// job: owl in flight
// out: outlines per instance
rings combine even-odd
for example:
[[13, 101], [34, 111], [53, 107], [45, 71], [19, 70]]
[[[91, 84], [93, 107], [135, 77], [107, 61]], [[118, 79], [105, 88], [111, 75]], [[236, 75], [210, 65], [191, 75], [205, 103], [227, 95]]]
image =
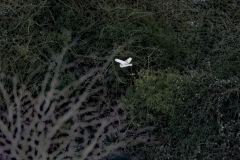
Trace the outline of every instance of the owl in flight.
[[116, 62], [120, 63], [120, 66], [121, 68], [131, 66], [133, 65], [131, 64], [130, 63], [132, 59], [131, 57], [129, 58], [128, 59], [124, 61], [119, 59], [115, 59]]

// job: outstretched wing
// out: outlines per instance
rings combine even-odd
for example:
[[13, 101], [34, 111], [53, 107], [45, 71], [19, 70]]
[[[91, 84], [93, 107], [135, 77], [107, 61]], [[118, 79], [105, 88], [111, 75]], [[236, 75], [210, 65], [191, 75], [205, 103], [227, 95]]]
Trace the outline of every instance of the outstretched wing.
[[119, 59], [115, 59], [115, 61], [123, 65], [126, 65], [128, 63], [124, 61]]
[[129, 58], [124, 62], [130, 63], [132, 59], [131, 57]]
[[132, 66], [132, 64], [128, 64], [124, 65], [120, 64], [121, 69], [122, 68], [130, 66]]

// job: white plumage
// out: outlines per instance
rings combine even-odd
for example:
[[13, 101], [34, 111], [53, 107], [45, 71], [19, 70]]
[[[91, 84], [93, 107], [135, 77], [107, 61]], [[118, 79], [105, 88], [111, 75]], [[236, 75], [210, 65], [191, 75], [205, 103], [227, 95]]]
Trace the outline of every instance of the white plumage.
[[131, 57], [129, 58], [128, 59], [124, 61], [119, 59], [115, 59], [116, 62], [120, 63], [120, 66], [121, 68], [131, 66], [133, 65], [131, 64], [130, 63], [132, 59]]

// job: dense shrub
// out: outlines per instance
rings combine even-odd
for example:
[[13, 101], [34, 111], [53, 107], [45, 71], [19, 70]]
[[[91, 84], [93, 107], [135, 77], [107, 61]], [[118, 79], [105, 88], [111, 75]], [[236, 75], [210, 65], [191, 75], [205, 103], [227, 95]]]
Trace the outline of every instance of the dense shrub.
[[[2, 78], [1, 81], [7, 93], [11, 95], [14, 90], [21, 89], [20, 85], [28, 83], [27, 91], [35, 98], [39, 96], [41, 89], [41, 85], [47, 72], [52, 78], [55, 71], [48, 71], [49, 66], [54, 65], [57, 58], [61, 53], [63, 47], [73, 41], [75, 37], [79, 38], [77, 45], [71, 47], [62, 59], [63, 64], [70, 64], [69, 68], [59, 73], [59, 83], [57, 89], [61, 90], [78, 80], [78, 78], [89, 73], [93, 67], [101, 68], [107, 63], [114, 62], [115, 57], [122, 59], [133, 57], [133, 68], [121, 68], [116, 64], [108, 65], [98, 80], [94, 83], [93, 88], [103, 87], [101, 94], [94, 94], [85, 101], [84, 106], [97, 106], [104, 111], [102, 118], [113, 112], [110, 108], [116, 105], [121, 107], [119, 114], [127, 115], [125, 121], [126, 127], [124, 131], [155, 127], [154, 132], [144, 132], [145, 136], [139, 138], [136, 132], [131, 132], [133, 137], [121, 141], [117, 137], [106, 138], [110, 141], [114, 140], [125, 143], [123, 149], [139, 159], [234, 159], [239, 159], [239, 143], [235, 141], [239, 136], [239, 64], [239, 30], [240, 5], [238, 1], [171, 1], [160, 0], [156, 1], [118, 0], [93, 1], [83, 0], [42, 1], [19, 0], [1, 2], [0, 9], [0, 27], [0, 71], [11, 77], [18, 75], [18, 85], [15, 89], [11, 78]], [[77, 96], [84, 92], [84, 87], [95, 78], [85, 80], [84, 85], [80, 85], [70, 96]], [[4, 93], [0, 92], [0, 101], [2, 115], [7, 110], [11, 110], [5, 101]], [[148, 139], [149, 143], [144, 141], [141, 145], [134, 145], [136, 140]], [[50, 82], [46, 84], [46, 93], [51, 90]], [[152, 137], [157, 137], [160, 141], [154, 142]], [[30, 81], [28, 76], [35, 73]], [[87, 131], [94, 132], [94, 127]], [[1, 131], [5, 128], [2, 123]], [[16, 102], [11, 97], [11, 102]], [[23, 113], [22, 117], [27, 118]]]

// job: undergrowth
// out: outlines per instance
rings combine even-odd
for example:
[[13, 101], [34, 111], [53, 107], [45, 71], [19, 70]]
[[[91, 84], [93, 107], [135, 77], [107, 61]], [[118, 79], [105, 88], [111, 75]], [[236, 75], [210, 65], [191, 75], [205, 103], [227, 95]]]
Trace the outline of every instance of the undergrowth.
[[[19, 0], [15, 1], [1, 2], [0, 9], [0, 26], [0, 71], [12, 76], [17, 74], [19, 78], [19, 83], [25, 82], [28, 76], [38, 68], [38, 74], [32, 80], [29, 89], [36, 96], [39, 92], [39, 84], [46, 72], [48, 67], [60, 53], [64, 45], [72, 42], [75, 37], [79, 38], [78, 44], [68, 51], [63, 60], [64, 64], [72, 63], [74, 68], [60, 74], [61, 82], [59, 88], [62, 89], [82, 75], [88, 73], [91, 68], [102, 66], [110, 56], [114, 55], [121, 59], [133, 58], [133, 67], [122, 69], [113, 61], [103, 74], [103, 78], [96, 81], [96, 86], [104, 86], [104, 94], [99, 97], [109, 107], [118, 103], [123, 103], [122, 109], [128, 114], [129, 127], [134, 129], [149, 126], [157, 127], [153, 134], [163, 141], [148, 149], [140, 147], [134, 149], [129, 146], [128, 151], [133, 155], [148, 159], [164, 159], [168, 158], [179, 159], [220, 159], [225, 158], [230, 159], [239, 157], [238, 143], [234, 143], [235, 139], [239, 138], [239, 67], [239, 35], [240, 27], [238, 23], [240, 14], [238, 1], [176, 1], [129, 1], [125, 0], [87, 1], [68, 0], [58, 1], [29, 1]], [[4, 82], [7, 90], [12, 91], [10, 82]], [[1, 107], [4, 107], [2, 94], [0, 94]], [[80, 94], [80, 90], [73, 94]], [[94, 103], [91, 99], [88, 103]]]

